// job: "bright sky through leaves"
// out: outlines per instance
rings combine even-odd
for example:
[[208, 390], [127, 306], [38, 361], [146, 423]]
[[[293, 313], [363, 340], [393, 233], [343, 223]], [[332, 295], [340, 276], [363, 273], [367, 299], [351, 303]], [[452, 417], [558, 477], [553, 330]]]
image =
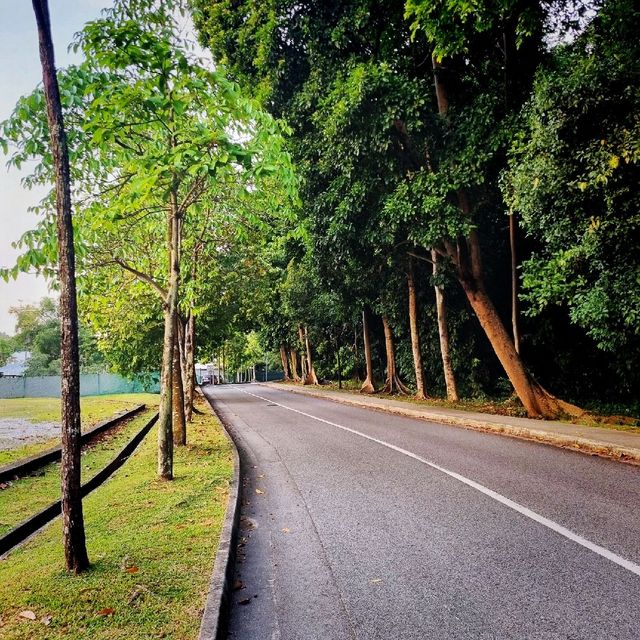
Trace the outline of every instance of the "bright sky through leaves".
[[[0, 0], [0, 121], [6, 119], [11, 113], [18, 98], [22, 95], [30, 92], [41, 80], [41, 70], [38, 55], [36, 28], [31, 3]], [[23, 189], [20, 184], [21, 177], [29, 172], [29, 168], [6, 170], [6, 157], [2, 157], [0, 169], [0, 266], [12, 266], [18, 253], [10, 244], [35, 225], [36, 217], [27, 211], [28, 207], [37, 203], [44, 192], [30, 192]], [[101, 9], [110, 5], [110, 0], [54, 0], [51, 4], [51, 15], [57, 65], [61, 67], [78, 60], [78, 55], [67, 52], [67, 47], [76, 32], [80, 30], [86, 21], [98, 17]], [[43, 279], [30, 275], [21, 274], [17, 280], [8, 283], [0, 282], [0, 332], [13, 333], [15, 320], [8, 312], [9, 307], [21, 301], [33, 303], [48, 293]]]

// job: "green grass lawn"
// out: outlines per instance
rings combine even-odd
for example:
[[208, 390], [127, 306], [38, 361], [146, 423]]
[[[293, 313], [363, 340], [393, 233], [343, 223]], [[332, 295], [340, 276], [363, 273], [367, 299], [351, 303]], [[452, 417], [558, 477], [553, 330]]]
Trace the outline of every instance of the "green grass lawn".
[[[0, 536], [28, 517], [60, 498], [60, 464], [52, 463], [43, 468], [39, 475], [29, 476], [12, 482], [10, 487], [0, 491]], [[151, 408], [114, 430], [98, 436], [97, 442], [84, 448], [82, 458], [82, 481], [85, 482], [103, 468], [145, 424], [156, 410]]]
[[[81, 398], [82, 425], [85, 430], [121, 411], [131, 408], [140, 403], [144, 403], [149, 407], [157, 407], [159, 400], [159, 394], [143, 393], [120, 394], [97, 396], [88, 396]], [[0, 399], [0, 418], [22, 418], [34, 423], [43, 422], [60, 422], [60, 398], [17, 398], [15, 399]], [[43, 441], [29, 443], [16, 448], [0, 451], [0, 466], [28, 456], [34, 455], [59, 444], [59, 439], [49, 439]]]
[[[88, 546], [92, 567], [87, 573], [77, 577], [64, 572], [60, 519], [0, 562], [0, 638], [20, 640], [56, 639], [60, 638], [97, 640], [161, 638], [179, 640], [196, 639], [225, 509], [233, 463], [229, 444], [223, 435], [219, 424], [202, 403], [200, 407], [207, 415], [195, 415], [188, 432], [189, 444], [175, 451], [175, 481], [167, 482], [156, 481], [156, 428], [152, 430], [133, 456], [111, 479], [85, 499], [85, 516]], [[19, 617], [22, 611], [32, 611], [38, 619], [33, 621]], [[51, 615], [49, 626], [41, 621]]]

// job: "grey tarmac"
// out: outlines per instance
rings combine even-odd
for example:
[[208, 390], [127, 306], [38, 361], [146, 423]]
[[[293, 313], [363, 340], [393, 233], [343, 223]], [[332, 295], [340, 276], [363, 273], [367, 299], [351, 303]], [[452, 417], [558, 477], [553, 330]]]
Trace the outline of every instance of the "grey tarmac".
[[632, 640], [640, 638], [640, 468], [534, 443], [371, 411], [259, 385], [205, 387], [238, 446], [242, 464], [242, 516], [228, 637], [235, 640], [430, 639]]

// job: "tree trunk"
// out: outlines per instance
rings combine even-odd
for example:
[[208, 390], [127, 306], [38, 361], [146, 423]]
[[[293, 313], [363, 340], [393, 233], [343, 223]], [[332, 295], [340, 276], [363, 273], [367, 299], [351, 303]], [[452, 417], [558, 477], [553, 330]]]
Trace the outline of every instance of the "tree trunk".
[[409, 257], [408, 271], [407, 275], [408, 287], [409, 309], [409, 319], [413, 359], [416, 382], [416, 391], [415, 398], [422, 400], [426, 399], [427, 395], [425, 390], [424, 375], [421, 352], [420, 339], [417, 315], [417, 305], [415, 283], [415, 266], [413, 257]]
[[518, 306], [518, 284], [517, 261], [517, 220], [515, 212], [511, 211], [509, 217], [509, 231], [511, 258], [511, 293], [512, 329], [514, 346], [517, 353], [520, 353], [519, 311]]
[[[450, 353], [450, 345], [446, 315], [446, 307], [444, 293], [443, 289], [434, 284], [435, 293], [440, 347], [447, 397], [448, 401], [455, 402], [459, 400], [455, 376], [452, 365]], [[433, 275], [437, 276], [438, 253], [432, 249], [431, 254], [433, 265]]]
[[[187, 380], [186, 344], [187, 338], [186, 323], [178, 312], [176, 321], [177, 341], [176, 341], [178, 352], [180, 371], [180, 375], [179, 379], [182, 385], [182, 391], [183, 413], [185, 421], [191, 421], [191, 411], [188, 419], [187, 416], [188, 409], [187, 404], [187, 395], [188, 397]], [[176, 395], [174, 392], [173, 402], [174, 419], [175, 421], [175, 407]], [[174, 443], [176, 438], [174, 433]]]
[[308, 334], [308, 330], [306, 326], [304, 328], [304, 342], [306, 350], [307, 364], [307, 375], [305, 379], [305, 384], [309, 384], [318, 385], [319, 383], [313, 364], [312, 353], [309, 339]]
[[361, 366], [359, 358], [358, 339], [358, 333], [357, 326], [354, 325], [354, 340], [353, 344], [354, 364], [354, 368], [353, 379], [358, 382], [361, 380], [360, 374], [360, 370]]
[[281, 342], [280, 349], [280, 353], [283, 369], [284, 377], [284, 381], [289, 381], [290, 379], [288, 361], [287, 353], [287, 349], [285, 345]]
[[158, 426], [158, 474], [161, 479], [169, 480], [173, 479], [173, 445], [172, 402], [173, 362], [173, 349], [176, 332], [176, 317], [179, 275], [180, 223], [178, 215], [177, 190], [171, 192], [171, 205], [168, 217], [169, 285], [167, 289], [167, 296], [164, 312], [164, 327], [163, 350], [161, 381], [161, 393]]
[[173, 441], [174, 445], [181, 446], [186, 445], [186, 420], [184, 408], [185, 406], [185, 399], [182, 375], [182, 369], [180, 363], [180, 358], [179, 339], [176, 333], [173, 357], [172, 386], [172, 401]]
[[390, 324], [387, 317], [383, 316], [383, 323], [385, 339], [386, 354], [387, 372], [385, 384], [381, 391], [388, 394], [399, 393], [410, 395], [410, 390], [402, 383], [397, 374], [396, 368], [395, 353], [393, 334]]
[[81, 490], [81, 432], [79, 366], [78, 326], [75, 273], [75, 257], [71, 207], [69, 158], [58, 83], [56, 73], [48, 5], [47, 0], [32, 0], [37, 27], [48, 123], [55, 175], [56, 211], [57, 232], [59, 252], [58, 261], [60, 293], [61, 340], [61, 438], [62, 442], [61, 471], [61, 491], [64, 553], [67, 570], [82, 573], [89, 565], [85, 536]]
[[[480, 246], [476, 229], [472, 229], [467, 238], [459, 238], [455, 247], [448, 245], [447, 252], [456, 266], [458, 278], [473, 309], [482, 327], [518, 396], [530, 417], [555, 418], [564, 413], [572, 415], [583, 415], [584, 411], [551, 395], [529, 376], [516, 349], [484, 287]], [[439, 112], [442, 117], [448, 118], [448, 97], [444, 67], [433, 58], [434, 79]], [[472, 219], [471, 208], [466, 191], [460, 189], [457, 193], [460, 210], [467, 218]]]
[[370, 394], [375, 392], [374, 378], [372, 356], [369, 327], [369, 314], [366, 306], [363, 310], [363, 336], [366, 370], [366, 378], [361, 387], [359, 392]]
[[185, 398], [184, 396], [185, 418], [187, 422], [192, 422], [195, 385], [195, 318], [192, 312], [190, 312], [187, 319], [185, 334], [184, 347], [185, 373], [184, 382]]
[[473, 288], [466, 281], [463, 286], [468, 299], [477, 317], [517, 394], [530, 417], [543, 417], [552, 419], [563, 413], [575, 416], [583, 415], [584, 411], [575, 406], [560, 400], [551, 395], [529, 376], [516, 350], [512, 341], [491, 301], [481, 285], [476, 284]]
[[181, 313], [177, 313], [176, 328], [176, 336], [177, 334], [176, 342], [178, 350], [180, 368], [181, 370], [181, 378], [183, 385], [183, 394], [186, 397], [186, 387], [184, 387], [186, 383], [186, 354], [185, 350], [186, 332], [186, 323], [180, 314]]
[[301, 325], [298, 328], [298, 335], [300, 346], [301, 351], [300, 355], [301, 369], [301, 380], [303, 384], [308, 384], [307, 380], [309, 373], [308, 364], [306, 356], [306, 349], [303, 330]]
[[295, 348], [290, 348], [291, 371], [292, 377], [294, 382], [300, 382], [300, 377], [298, 373], [298, 356], [297, 352]]

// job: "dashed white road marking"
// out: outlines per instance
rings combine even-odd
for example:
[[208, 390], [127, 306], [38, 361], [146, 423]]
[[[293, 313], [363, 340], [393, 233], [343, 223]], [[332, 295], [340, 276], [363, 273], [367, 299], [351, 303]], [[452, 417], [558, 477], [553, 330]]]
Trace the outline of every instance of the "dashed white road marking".
[[524, 506], [469, 478], [440, 466], [412, 452], [343, 425], [338, 424], [317, 416], [307, 413], [245, 390], [239, 389], [243, 393], [276, 405], [282, 408], [353, 434], [388, 448], [415, 460], [451, 477], [549, 529], [612, 562], [640, 577], [640, 565], [626, 559], [603, 547], [577, 534], [552, 520], [541, 515]]

